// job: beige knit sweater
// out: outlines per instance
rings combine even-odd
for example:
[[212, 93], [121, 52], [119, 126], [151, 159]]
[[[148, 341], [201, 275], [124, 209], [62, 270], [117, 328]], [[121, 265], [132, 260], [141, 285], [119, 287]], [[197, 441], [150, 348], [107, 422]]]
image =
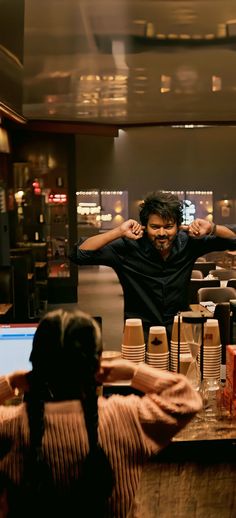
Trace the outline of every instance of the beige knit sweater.
[[[184, 427], [201, 408], [201, 400], [199, 396], [192, 388], [184, 376], [150, 367], [143, 363], [138, 369], [132, 381], [132, 386], [146, 394], [142, 397], [132, 394], [128, 396], [113, 395], [107, 399], [99, 396], [99, 440], [109, 458], [115, 474], [116, 481], [110, 503], [110, 517], [115, 518], [125, 518], [130, 513], [134, 500], [144, 462], [153, 454], [158, 453], [182, 427]], [[58, 485], [64, 487], [69, 485], [80, 469], [80, 463], [87, 453], [88, 443], [82, 407], [80, 401], [66, 401], [45, 404], [46, 425], [43, 443], [45, 457], [51, 466], [54, 478]], [[22, 446], [27, 444], [29, 440], [29, 433], [27, 417], [24, 403], [17, 405], [6, 406], [2, 403], [13, 395], [5, 377], [0, 377], [0, 457], [0, 469], [7, 473], [16, 483], [21, 483], [24, 463], [22, 456]], [[6, 439], [11, 439], [11, 448], [3, 454], [3, 443]]]

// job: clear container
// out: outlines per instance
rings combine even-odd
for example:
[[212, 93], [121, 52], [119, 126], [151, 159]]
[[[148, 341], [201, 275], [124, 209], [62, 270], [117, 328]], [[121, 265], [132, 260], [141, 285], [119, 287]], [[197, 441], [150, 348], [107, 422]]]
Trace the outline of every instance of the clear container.
[[223, 408], [222, 401], [222, 392], [223, 388], [221, 383], [219, 379], [213, 378], [207, 378], [201, 381], [200, 392], [203, 402], [203, 410], [202, 412], [204, 419], [209, 420], [214, 419], [212, 420], [219, 419], [222, 415]]

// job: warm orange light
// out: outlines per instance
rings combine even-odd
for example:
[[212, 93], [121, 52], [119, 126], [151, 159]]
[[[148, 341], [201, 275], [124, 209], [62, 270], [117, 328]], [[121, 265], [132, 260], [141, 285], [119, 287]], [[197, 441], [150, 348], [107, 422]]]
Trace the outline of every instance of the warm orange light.
[[10, 153], [10, 147], [8, 135], [7, 130], [1, 127], [0, 128], [0, 152], [3, 153]]

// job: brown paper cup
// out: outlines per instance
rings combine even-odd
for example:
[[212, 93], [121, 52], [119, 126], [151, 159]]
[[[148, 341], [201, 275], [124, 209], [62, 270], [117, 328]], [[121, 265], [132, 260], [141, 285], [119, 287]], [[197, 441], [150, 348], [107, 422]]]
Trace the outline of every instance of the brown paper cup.
[[149, 330], [149, 335], [148, 340], [147, 351], [150, 353], [163, 353], [168, 352], [168, 343], [167, 339], [166, 328], [163, 326], [151, 326]]
[[221, 341], [220, 340], [220, 336], [218, 320], [216, 319], [208, 319], [206, 323], [205, 321], [204, 328], [204, 346], [215, 346], [220, 345]]
[[[174, 320], [172, 328], [171, 340], [178, 343], [178, 316], [177, 314], [174, 318]], [[185, 336], [184, 334], [182, 321], [182, 317], [180, 315], [180, 342], [186, 342]]]
[[123, 345], [130, 346], [134, 346], [143, 345], [144, 343], [144, 336], [142, 324], [142, 320], [140, 319], [126, 319], [124, 328], [123, 339]]

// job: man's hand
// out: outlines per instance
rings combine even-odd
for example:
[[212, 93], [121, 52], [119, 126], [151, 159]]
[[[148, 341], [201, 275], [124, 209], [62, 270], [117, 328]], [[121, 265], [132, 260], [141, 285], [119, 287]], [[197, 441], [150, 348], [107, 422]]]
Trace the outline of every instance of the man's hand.
[[182, 225], [180, 228], [185, 231], [187, 231], [190, 236], [193, 237], [202, 237], [207, 235], [211, 233], [212, 229], [212, 223], [204, 219], [201, 219], [197, 218], [197, 219], [193, 221], [190, 225]]
[[143, 235], [143, 231], [145, 227], [143, 227], [135, 220], [129, 219], [116, 227], [103, 233], [92, 236], [88, 238], [79, 245], [79, 250], [98, 250], [117, 239], [124, 237], [135, 240], [140, 239]]
[[139, 223], [136, 220], [130, 219], [120, 225], [120, 229], [122, 236], [135, 240], [140, 239], [143, 235], [144, 227]]
[[236, 232], [230, 228], [226, 227], [225, 225], [221, 225], [210, 222], [204, 219], [196, 219], [189, 225], [181, 225], [179, 230], [183, 230], [191, 236], [197, 238], [207, 235], [214, 236], [212, 235], [222, 238], [231, 239], [236, 240]]

